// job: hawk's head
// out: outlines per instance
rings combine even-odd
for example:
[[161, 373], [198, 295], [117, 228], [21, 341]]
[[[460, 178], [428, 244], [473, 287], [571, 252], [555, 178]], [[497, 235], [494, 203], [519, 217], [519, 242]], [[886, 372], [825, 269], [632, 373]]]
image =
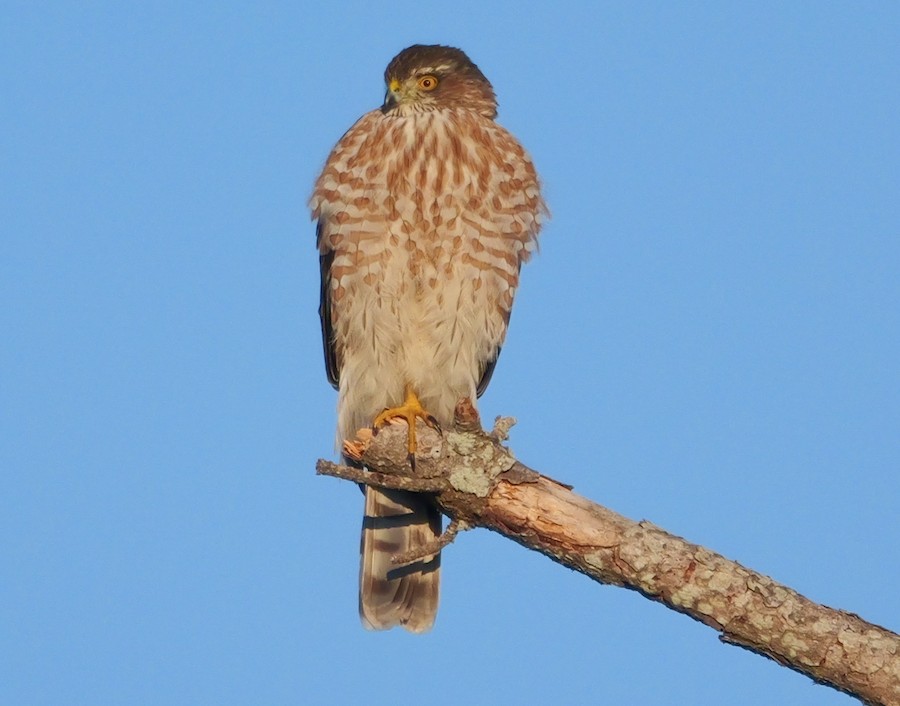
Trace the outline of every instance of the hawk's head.
[[387, 91], [382, 109], [387, 114], [403, 114], [448, 108], [467, 108], [493, 119], [497, 112], [497, 104], [493, 89], [489, 81], [463, 51], [450, 47], [438, 45], [415, 45], [405, 49], [392, 59], [385, 72]]

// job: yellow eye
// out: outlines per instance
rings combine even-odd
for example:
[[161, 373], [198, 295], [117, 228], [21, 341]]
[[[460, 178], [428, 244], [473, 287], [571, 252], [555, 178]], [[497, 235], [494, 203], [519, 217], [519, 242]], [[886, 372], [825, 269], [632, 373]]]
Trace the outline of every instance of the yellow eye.
[[418, 79], [417, 85], [421, 89], [425, 91], [431, 91], [436, 88], [438, 84], [438, 80], [435, 76], [431, 75], [425, 75]]

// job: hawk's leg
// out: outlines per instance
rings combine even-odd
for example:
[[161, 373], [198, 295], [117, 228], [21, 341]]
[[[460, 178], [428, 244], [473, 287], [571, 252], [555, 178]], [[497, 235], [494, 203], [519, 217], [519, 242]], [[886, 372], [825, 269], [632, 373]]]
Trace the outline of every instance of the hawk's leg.
[[374, 420], [373, 427], [375, 431], [386, 424], [392, 419], [404, 419], [408, 426], [408, 451], [410, 459], [414, 459], [414, 455], [417, 447], [416, 436], [416, 419], [421, 418], [428, 426], [439, 430], [438, 421], [428, 412], [423, 408], [417, 396], [410, 386], [406, 386], [406, 398], [402, 405], [382, 411]]

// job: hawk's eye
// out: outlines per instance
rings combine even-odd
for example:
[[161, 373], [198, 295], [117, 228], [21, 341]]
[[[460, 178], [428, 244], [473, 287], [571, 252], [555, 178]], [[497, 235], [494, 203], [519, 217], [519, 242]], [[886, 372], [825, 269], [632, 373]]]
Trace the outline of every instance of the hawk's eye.
[[436, 88], [438, 84], [438, 80], [435, 76], [431, 75], [425, 75], [418, 79], [417, 85], [421, 89], [425, 91], [431, 91]]

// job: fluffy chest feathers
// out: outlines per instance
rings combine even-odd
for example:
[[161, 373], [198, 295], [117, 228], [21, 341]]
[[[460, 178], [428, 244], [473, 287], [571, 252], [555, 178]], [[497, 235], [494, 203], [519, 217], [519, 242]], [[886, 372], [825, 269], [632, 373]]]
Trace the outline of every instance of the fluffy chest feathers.
[[455, 238], [486, 239], [498, 238], [504, 242], [483, 244], [512, 251], [517, 262], [525, 261], [533, 249], [544, 209], [533, 164], [515, 139], [495, 122], [471, 111], [451, 110], [416, 113], [405, 116], [386, 116], [378, 109], [363, 116], [338, 142], [317, 182], [311, 204], [314, 216], [322, 221], [321, 251], [340, 249], [347, 237], [364, 243], [367, 235], [384, 234], [389, 229], [393, 248], [411, 241], [425, 249], [463, 245]]
[[454, 396], [472, 396], [486, 364], [495, 358], [504, 337], [521, 265], [534, 250], [544, 208], [534, 167], [517, 140], [492, 120], [468, 110], [445, 110], [390, 117], [377, 110], [364, 115], [338, 142], [315, 186], [311, 207], [319, 223], [319, 252], [330, 261], [322, 292], [329, 302], [331, 334], [340, 375], [342, 397], [376, 377], [386, 389], [380, 396], [373, 387], [365, 397], [374, 399], [366, 408], [385, 406], [401, 395], [405, 384], [418, 384], [427, 398], [432, 389], [432, 410], [440, 419], [455, 402]]

